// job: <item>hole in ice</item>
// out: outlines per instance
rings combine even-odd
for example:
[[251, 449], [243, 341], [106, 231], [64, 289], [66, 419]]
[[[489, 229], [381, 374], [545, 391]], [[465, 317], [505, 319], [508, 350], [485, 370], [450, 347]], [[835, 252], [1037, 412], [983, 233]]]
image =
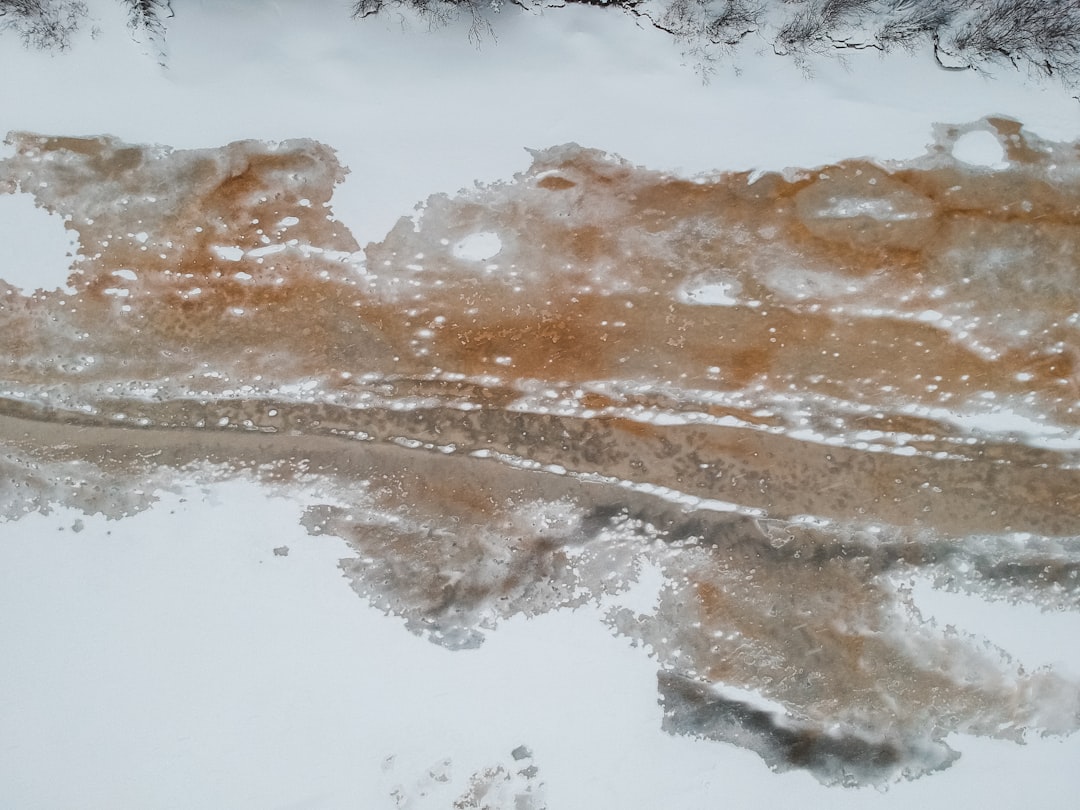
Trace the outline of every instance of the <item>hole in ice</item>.
[[470, 261], [485, 261], [497, 255], [502, 250], [502, 243], [498, 235], [492, 232], [477, 232], [467, 236], [454, 245], [452, 249], [453, 255], [457, 258]]
[[962, 134], [955, 142], [951, 151], [956, 159], [973, 166], [981, 166], [991, 168], [1003, 168], [1008, 166], [1003, 147], [996, 136], [986, 130], [978, 130]]
[[3, 258], [0, 262], [0, 278], [28, 293], [41, 289], [65, 288], [72, 256], [77, 252], [78, 245], [76, 232], [65, 229], [62, 218], [35, 206], [32, 196], [22, 194], [0, 195], [0, 242], [3, 246]]

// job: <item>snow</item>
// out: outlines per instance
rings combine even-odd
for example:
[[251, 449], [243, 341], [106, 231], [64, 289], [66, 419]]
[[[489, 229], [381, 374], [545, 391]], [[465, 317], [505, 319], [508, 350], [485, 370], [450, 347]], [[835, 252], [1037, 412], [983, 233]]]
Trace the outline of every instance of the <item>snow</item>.
[[467, 236], [453, 246], [452, 252], [455, 257], [463, 260], [477, 262], [490, 260], [502, 250], [502, 242], [497, 234], [490, 232], [477, 232]]
[[25, 293], [31, 293], [38, 289], [49, 289], [65, 288], [70, 264], [78, 246], [77, 238], [72, 231], [65, 229], [62, 218], [35, 206], [32, 198], [26, 194], [15, 193], [10, 195], [0, 194], [0, 221], [3, 225], [2, 257], [0, 261], [0, 278], [15, 286]]
[[[507, 621], [480, 650], [452, 653], [429, 644], [357, 599], [335, 566], [349, 550], [334, 538], [312, 538], [297, 524], [302, 506], [242, 482], [191, 487], [119, 523], [62, 510], [0, 525], [0, 747], [0, 805], [23, 808], [212, 807], [449, 807], [480, 768], [512, 763], [511, 750], [529, 746], [551, 808], [757, 806], [923, 808], [1048, 806], [1076, 789], [1080, 739], [1034, 740], [1028, 746], [965, 737], [950, 741], [964, 755], [957, 767], [882, 793], [825, 789], [804, 773], [773, 775], [748, 751], [661, 733], [654, 660], [607, 631], [600, 607]], [[464, 23], [431, 30], [390, 17], [350, 25], [344, 5], [279, 0], [256, 13], [241, 0], [178, 4], [168, 35], [168, 65], [161, 69], [129, 35], [118, 3], [91, 2], [102, 31], [61, 56], [23, 51], [9, 35], [0, 39], [0, 75], [19, 79], [5, 83], [5, 126], [51, 134], [112, 133], [126, 140], [197, 148], [245, 138], [315, 137], [333, 146], [353, 172], [334, 198], [335, 211], [363, 243], [380, 237], [427, 195], [509, 177], [528, 164], [527, 148], [577, 141], [658, 169], [680, 172], [818, 165], [859, 154], [902, 159], [922, 154], [934, 122], [967, 122], [989, 114], [1009, 114], [1046, 138], [1070, 139], [1076, 135], [1075, 101], [1054, 85], [1032, 87], [1013, 74], [942, 73], [928, 54], [851, 55], [851, 65], [813, 60], [811, 79], [789, 60], [753, 53], [704, 82], [660, 33], [639, 28], [630, 17], [590, 8], [565, 8], [534, 18], [504, 10], [494, 40], [470, 43]], [[1076, 638], [1076, 619], [919, 588], [915, 599], [928, 613], [997, 641], [1032, 667], [1059, 660], [1080, 667], [1060, 639]], [[4, 279], [27, 291], [64, 285], [73, 233], [21, 194], [0, 196]], [[959, 138], [953, 155], [975, 166], [1000, 166], [1001, 146], [978, 130]], [[502, 248], [498, 234], [483, 232], [464, 237], [452, 250], [461, 260], [486, 262]], [[694, 303], [730, 307], [739, 289], [718, 281], [685, 291]], [[643, 610], [654, 604], [658, 578], [652, 570], [627, 598]], [[833, 281], [806, 271], [790, 282], [799, 297]], [[221, 257], [240, 261], [243, 249], [223, 244]]]
[[681, 292], [681, 299], [686, 303], [703, 305], [720, 306], [736, 306], [740, 300], [736, 297], [741, 291], [741, 284], [736, 280], [723, 280], [701, 279], [687, 285]]
[[[1026, 747], [963, 738], [952, 741], [966, 755], [954, 769], [883, 793], [829, 789], [800, 772], [774, 776], [748, 751], [661, 733], [654, 662], [607, 631], [596, 608], [509, 621], [477, 651], [449, 652], [406, 633], [399, 621], [362, 607], [334, 565], [348, 551], [340, 540], [309, 537], [297, 524], [302, 502], [272, 496], [250, 483], [234, 481], [167, 494], [149, 511], [115, 522], [64, 510], [5, 525], [0, 546], [0, 615], [21, 618], [0, 624], [6, 666], [0, 669], [0, 790], [7, 805], [22, 808], [209, 807], [392, 808], [395, 789], [419, 808], [448, 808], [475, 771], [506, 761], [520, 744], [531, 749], [550, 807], [666, 807], [681, 810], [734, 801], [743, 806], [770, 806], [798, 799], [805, 808], [950, 808], [959, 799], [1005, 809], [1049, 804], [1069, 781], [1078, 748], [1074, 742], [1034, 741]], [[438, 764], [447, 782], [428, 778]], [[631, 602], [649, 608], [644, 592]]]
[[984, 130], [974, 130], [958, 137], [953, 146], [952, 153], [957, 159], [970, 165], [999, 169], [1008, 166], [1004, 150], [999, 140], [991, 133]]
[[237, 262], [241, 261], [244, 256], [244, 249], [238, 246], [213, 246], [214, 251], [218, 257], [224, 260]]
[[1080, 615], [1063, 611], [1045, 611], [1033, 604], [1013, 604], [1005, 601], [991, 602], [966, 594], [933, 587], [932, 583], [920, 578], [915, 580], [912, 592], [915, 603], [925, 618], [932, 618], [941, 626], [951, 625], [985, 639], [1005, 650], [1029, 670], [1051, 666], [1075, 676], [1080, 674], [1080, 650], [1074, 644], [1062, 644], [1062, 639], [1080, 638]]

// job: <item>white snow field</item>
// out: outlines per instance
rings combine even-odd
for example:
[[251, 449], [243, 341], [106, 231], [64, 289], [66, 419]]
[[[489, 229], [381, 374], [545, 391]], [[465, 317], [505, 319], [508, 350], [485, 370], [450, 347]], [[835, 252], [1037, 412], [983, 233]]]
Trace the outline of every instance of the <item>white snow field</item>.
[[[449, 651], [421, 639], [353, 594], [336, 561], [353, 553], [336, 537], [311, 537], [299, 524], [305, 496], [284, 497], [243, 479], [211, 484], [195, 476], [181, 493], [162, 493], [154, 507], [117, 522], [63, 508], [0, 524], [0, 807], [49, 810], [204, 808], [358, 809], [401, 808], [746, 808], [1016, 808], [1069, 806], [1080, 791], [1080, 737], [1031, 739], [1024, 745], [957, 735], [947, 741], [963, 756], [948, 770], [884, 789], [825, 787], [804, 771], [775, 774], [750, 750], [662, 732], [655, 660], [601, 623], [607, 604], [505, 621], [478, 650]], [[334, 197], [334, 211], [363, 244], [381, 236], [428, 195], [509, 177], [529, 165], [528, 149], [576, 141], [655, 169], [682, 173], [812, 166], [847, 157], [909, 158], [923, 153], [934, 122], [970, 122], [989, 114], [1009, 115], [1046, 139], [1078, 138], [1080, 108], [1068, 89], [1028, 83], [1021, 74], [943, 73], [928, 53], [854, 54], [847, 61], [812, 60], [813, 77], [771, 53], [745, 55], [704, 82], [666, 37], [622, 15], [589, 8], [556, 9], [539, 17], [505, 8], [493, 39], [473, 45], [463, 23], [432, 30], [395, 14], [351, 24], [346, 2], [177, 0], [162, 68], [153, 46], [133, 41], [118, 3], [93, 1], [98, 33], [82, 32], [66, 54], [25, 51], [14, 36], [0, 36], [0, 128], [60, 135], [112, 134], [128, 142], [207, 148], [240, 139], [314, 138], [333, 146], [351, 173]], [[920, 582], [913, 593], [924, 614], [1000, 643], [1031, 668], [1054, 664], [1080, 674], [1080, 617], [943, 594]], [[0, 276], [27, 291], [65, 286], [70, 245], [61, 219], [30, 208], [20, 195], [0, 198]], [[484, 233], [453, 248], [461, 258], [484, 262], [499, 251], [498, 237]], [[977, 166], [994, 166], [1001, 155], [974, 136], [956, 157]], [[707, 285], [686, 294], [700, 303], [727, 304], [730, 289]]]

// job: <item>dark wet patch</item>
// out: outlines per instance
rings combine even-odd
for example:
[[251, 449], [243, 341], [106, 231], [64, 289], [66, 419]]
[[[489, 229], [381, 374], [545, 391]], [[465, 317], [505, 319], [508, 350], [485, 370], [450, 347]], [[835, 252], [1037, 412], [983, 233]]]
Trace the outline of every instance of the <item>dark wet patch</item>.
[[901, 776], [910, 778], [947, 767], [960, 755], [941, 742], [909, 747], [903, 751], [895, 741], [870, 739], [843, 729], [824, 731], [752, 706], [747, 702], [723, 697], [711, 692], [706, 685], [662, 671], [659, 676], [659, 688], [664, 714], [663, 727], [672, 733], [685, 734], [733, 744], [754, 751], [776, 772], [805, 768], [830, 784], [861, 785], [887, 782]]

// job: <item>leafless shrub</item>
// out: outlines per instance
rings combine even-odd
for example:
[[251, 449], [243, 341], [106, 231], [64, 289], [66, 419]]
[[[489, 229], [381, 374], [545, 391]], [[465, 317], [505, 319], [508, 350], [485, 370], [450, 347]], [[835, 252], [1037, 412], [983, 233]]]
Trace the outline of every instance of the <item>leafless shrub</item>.
[[991, 0], [980, 5], [979, 11], [958, 27], [952, 38], [952, 44], [958, 52], [977, 62], [990, 62], [1006, 60], [1015, 66], [1031, 66], [1051, 76], [1057, 74], [1074, 78], [1080, 73], [1080, 2], [1073, 0]]
[[908, 0], [897, 0], [890, 4], [889, 13], [877, 33], [877, 38], [884, 48], [902, 47], [908, 49], [913, 49], [933, 38], [948, 27], [962, 9], [970, 7], [970, 3], [965, 3], [960, 0], [939, 0], [933, 3]]
[[667, 31], [680, 40], [693, 44], [703, 40], [710, 45], [729, 48], [733, 48], [747, 36], [761, 28], [766, 7], [761, 3], [748, 2], [744, 0], [671, 0], [665, 9], [653, 19], [651, 13], [649, 18], [655, 25]]
[[122, 0], [128, 6], [129, 24], [133, 29], [144, 31], [154, 37], [164, 37], [166, 30], [166, 19], [173, 16], [171, 0]]
[[0, 0], [0, 31], [10, 29], [19, 35], [26, 46], [44, 49], [65, 50], [70, 44], [71, 37], [78, 29], [81, 21], [87, 13], [87, 8], [81, 0]]
[[[0, 31], [10, 30], [19, 35], [25, 46], [45, 50], [65, 50], [70, 46], [72, 38], [88, 15], [88, 8], [83, 0], [0, 0]], [[162, 39], [166, 31], [166, 19], [173, 15], [171, 0], [120, 0], [128, 9], [129, 24], [133, 30], [147, 33], [153, 38]]]
[[801, 50], [827, 42], [832, 32], [849, 27], [862, 26], [875, 4], [873, 0], [812, 0], [804, 4], [785, 22], [778, 27], [774, 42], [778, 51], [783, 53]]
[[[799, 57], [809, 52], [824, 53], [853, 48], [874, 48], [880, 50], [932, 48], [942, 67], [979, 69], [1002, 62], [1058, 78], [1070, 85], [1080, 82], [1080, 0], [564, 0], [553, 6], [542, 0], [506, 0], [516, 6], [540, 11], [575, 4], [585, 4], [620, 10], [671, 35], [691, 53], [706, 58], [736, 49], [750, 34], [757, 34], [778, 53]], [[493, 30], [491, 19], [503, 7], [503, 0], [360, 0], [353, 5], [354, 18], [369, 17], [389, 8], [407, 8], [436, 26], [469, 14], [472, 36]]]
[[[417, 14], [432, 27], [444, 26], [465, 16], [470, 19], [469, 36], [470, 40], [479, 43], [485, 35], [494, 35], [494, 29], [489, 19], [489, 14], [497, 14], [503, 5], [502, 0], [360, 0], [353, 5], [352, 15], [353, 19], [361, 19], [376, 15], [387, 8], [408, 8]], [[516, 5], [524, 5], [517, 0], [509, 0]]]
[[[589, 5], [621, 11], [672, 36], [689, 54], [706, 63], [739, 50], [752, 35], [778, 52], [802, 61], [808, 53], [826, 53], [855, 48], [873, 48], [882, 50], [930, 48], [943, 68], [981, 70], [1000, 63], [1055, 78], [1070, 86], [1080, 84], [1080, 0], [353, 0], [351, 14], [357, 20], [393, 10], [407, 10], [434, 27], [465, 18], [469, 24], [469, 37], [477, 42], [495, 33], [494, 19], [507, 3], [529, 11], [545, 12], [571, 5]], [[28, 47], [64, 50], [88, 13], [84, 0], [0, 0], [0, 30], [14, 30]], [[174, 15], [171, 0], [118, 0], [127, 8], [130, 27], [163, 46], [168, 19]]]

